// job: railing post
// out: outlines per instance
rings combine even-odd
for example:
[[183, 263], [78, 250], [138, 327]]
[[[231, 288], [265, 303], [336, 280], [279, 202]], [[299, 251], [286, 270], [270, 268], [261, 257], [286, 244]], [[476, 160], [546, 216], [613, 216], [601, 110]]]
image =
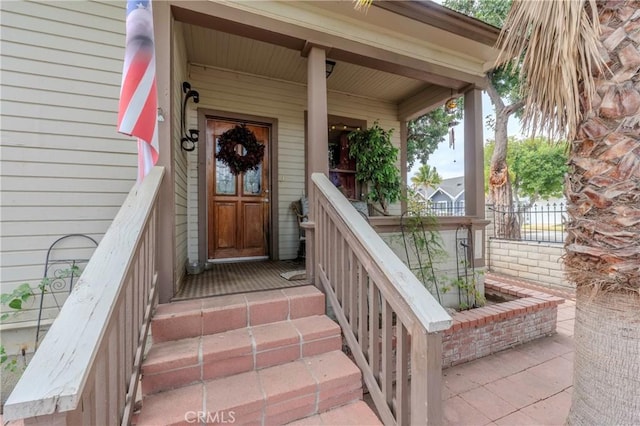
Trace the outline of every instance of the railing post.
[[322, 291], [322, 284], [316, 278], [315, 270], [317, 265], [316, 252], [316, 230], [317, 225], [316, 221], [318, 209], [318, 203], [316, 191], [312, 181], [309, 186], [310, 190], [308, 191], [309, 213], [309, 219], [313, 226], [309, 226], [305, 227], [305, 260], [306, 278]]
[[45, 424], [49, 426], [65, 426], [71, 424], [68, 418], [68, 413], [53, 413], [55, 414], [27, 418], [23, 420], [24, 426], [37, 425], [41, 425]]
[[[429, 333], [418, 324], [413, 328], [411, 336], [411, 425], [418, 425], [426, 424], [431, 425], [441, 425], [443, 420], [441, 388], [442, 366], [442, 336], [438, 333]], [[425, 380], [416, 380], [421, 377]]]

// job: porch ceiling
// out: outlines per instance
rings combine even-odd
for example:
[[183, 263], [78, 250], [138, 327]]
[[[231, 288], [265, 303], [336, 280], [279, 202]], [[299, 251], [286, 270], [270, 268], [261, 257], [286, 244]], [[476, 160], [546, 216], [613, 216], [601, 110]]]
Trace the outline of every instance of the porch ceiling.
[[[191, 24], [176, 22], [177, 25], [183, 25], [188, 63], [232, 70], [306, 85], [307, 73], [307, 61], [298, 50]], [[435, 89], [441, 87], [399, 75], [377, 70], [346, 62], [338, 61], [333, 72], [326, 82], [329, 90], [399, 103], [416, 93], [429, 89]], [[328, 59], [332, 59], [330, 53]]]

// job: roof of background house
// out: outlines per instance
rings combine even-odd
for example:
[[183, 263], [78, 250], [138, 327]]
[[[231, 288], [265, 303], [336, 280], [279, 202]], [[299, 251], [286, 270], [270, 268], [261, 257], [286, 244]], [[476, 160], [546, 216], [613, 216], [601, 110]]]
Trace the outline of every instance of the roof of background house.
[[464, 176], [452, 177], [454, 178], [443, 179], [440, 185], [435, 188], [431, 187], [427, 188], [426, 194], [426, 198], [429, 199], [439, 190], [443, 191], [452, 198], [452, 200], [456, 199], [464, 190]]

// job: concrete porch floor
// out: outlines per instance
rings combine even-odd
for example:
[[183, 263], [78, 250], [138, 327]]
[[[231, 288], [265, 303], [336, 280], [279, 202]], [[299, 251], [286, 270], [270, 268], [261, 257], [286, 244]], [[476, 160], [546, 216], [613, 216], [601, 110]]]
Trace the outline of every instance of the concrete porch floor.
[[557, 334], [536, 340], [513, 349], [508, 350], [471, 362], [443, 370], [443, 405], [445, 424], [466, 426], [479, 425], [564, 425], [571, 403], [574, 346], [573, 337], [575, 310], [575, 301], [567, 298], [565, 303], [558, 306]]

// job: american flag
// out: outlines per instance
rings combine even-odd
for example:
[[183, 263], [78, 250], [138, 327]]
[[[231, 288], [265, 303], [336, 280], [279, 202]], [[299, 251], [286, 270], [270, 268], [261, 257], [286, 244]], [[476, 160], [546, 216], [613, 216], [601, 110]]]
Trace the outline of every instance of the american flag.
[[157, 111], [157, 98], [153, 19], [151, 0], [128, 0], [126, 15], [126, 42], [124, 63], [120, 96], [118, 122], [118, 131], [138, 138], [138, 183], [142, 180], [157, 162], [159, 153]]

